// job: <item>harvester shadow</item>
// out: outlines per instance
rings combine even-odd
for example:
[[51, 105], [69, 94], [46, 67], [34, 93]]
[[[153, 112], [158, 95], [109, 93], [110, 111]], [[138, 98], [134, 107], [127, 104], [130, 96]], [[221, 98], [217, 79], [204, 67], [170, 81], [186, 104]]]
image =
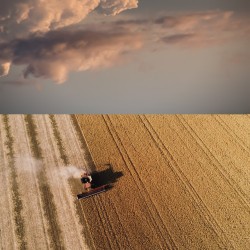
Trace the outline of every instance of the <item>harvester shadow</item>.
[[112, 188], [113, 186], [112, 184], [116, 182], [117, 182], [118, 179], [123, 176], [123, 175], [122, 171], [119, 171], [115, 172], [111, 164], [105, 164], [106, 169], [99, 171], [95, 171], [91, 173], [92, 179], [92, 181], [95, 187], [98, 187], [107, 184], [109, 184], [109, 188]]

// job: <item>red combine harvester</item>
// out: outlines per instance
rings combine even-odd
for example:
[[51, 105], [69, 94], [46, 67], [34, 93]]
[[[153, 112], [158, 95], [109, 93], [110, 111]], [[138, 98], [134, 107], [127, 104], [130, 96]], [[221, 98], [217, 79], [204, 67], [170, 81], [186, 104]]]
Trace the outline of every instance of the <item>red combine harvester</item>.
[[84, 172], [81, 176], [81, 181], [83, 185], [84, 190], [85, 191], [80, 194], [77, 195], [77, 198], [78, 200], [90, 197], [101, 193], [106, 191], [110, 188], [111, 188], [110, 184], [101, 185], [101, 186], [96, 184], [92, 179], [91, 175], [86, 172]]

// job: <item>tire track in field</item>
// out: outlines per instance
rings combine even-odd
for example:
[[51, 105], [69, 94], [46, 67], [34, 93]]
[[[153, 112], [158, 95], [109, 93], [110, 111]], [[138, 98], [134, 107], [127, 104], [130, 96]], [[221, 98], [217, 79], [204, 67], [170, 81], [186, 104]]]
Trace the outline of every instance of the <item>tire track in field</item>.
[[[114, 127], [110, 118], [107, 114], [106, 116], [102, 116], [112, 137], [123, 159], [127, 166], [130, 173], [134, 180], [135, 184], [140, 191], [141, 193], [142, 200], [144, 200], [146, 206], [150, 216], [150, 220], [156, 232], [157, 236], [159, 239], [161, 245], [163, 242], [163, 249], [167, 248], [168, 249], [177, 249], [175, 242], [174, 242], [170, 233], [166, 227], [160, 216], [158, 211], [147, 190], [147, 189], [141, 179], [132, 161], [117, 132]], [[156, 220], [157, 221], [161, 224], [156, 224]], [[137, 183], [136, 178], [139, 182], [140, 184]], [[162, 231], [161, 229], [162, 228], [166, 231]], [[147, 196], [143, 194], [146, 192]], [[162, 245], [159, 246], [162, 248]], [[152, 204], [151, 206], [148, 204]]]
[[26, 132], [25, 124], [22, 115], [11, 115], [10, 118], [10, 125], [15, 135], [15, 141], [14, 145], [15, 155], [17, 170], [17, 175], [20, 192], [21, 198], [22, 196], [23, 206], [22, 213], [24, 217], [24, 225], [26, 229], [26, 234], [27, 248], [30, 249], [38, 248], [49, 249], [49, 241], [46, 234], [48, 229], [45, 220], [42, 209], [42, 206], [40, 198], [40, 194], [37, 180], [36, 169], [40, 163], [36, 162], [31, 156], [32, 156], [31, 150], [29, 146], [28, 136]]
[[[120, 247], [118, 248], [123, 250], [127, 249], [150, 249], [151, 245], [147, 243], [151, 241], [152, 237], [154, 238], [154, 233], [144, 232], [144, 227], [141, 225], [146, 225], [145, 220], [138, 222], [134, 220], [137, 218], [133, 218], [133, 215], [136, 215], [135, 211], [131, 211], [131, 208], [128, 204], [124, 203], [124, 198], [127, 200], [128, 196], [124, 197], [120, 196], [121, 192], [124, 193], [119, 187], [120, 182], [117, 182], [114, 188], [102, 195], [94, 197], [94, 199], [101, 198], [103, 206], [107, 212], [107, 214], [109, 217], [109, 223], [113, 226], [114, 230], [112, 230], [118, 240]], [[106, 128], [104, 121], [101, 116], [98, 116], [100, 120], [101, 127], [104, 126], [104, 133], [108, 135], [116, 149], [115, 143], [113, 141], [111, 136]], [[133, 201], [132, 203], [137, 205], [138, 211], [142, 216], [141, 210], [145, 211], [144, 206], [142, 210], [141, 202], [139, 201]], [[119, 219], [117, 219], [114, 207], [115, 205], [119, 212]], [[100, 245], [100, 249], [117, 249], [113, 247], [111, 248], [104, 248]], [[105, 147], [105, 144], [101, 144], [100, 149], [103, 147]], [[112, 243], [117, 240], [112, 237]], [[123, 225], [119, 224], [119, 220], [123, 222], [122, 224]], [[91, 125], [91, 120], [87, 122]], [[91, 135], [91, 131], [87, 130], [86, 134], [88, 131]], [[95, 234], [100, 232], [95, 231]], [[106, 160], [107, 163], [111, 161]], [[136, 244], [137, 248], [133, 245]], [[101, 160], [101, 166], [103, 163]], [[104, 237], [104, 243], [106, 240]], [[98, 166], [98, 171], [100, 168]], [[129, 212], [126, 210], [128, 208]], [[138, 243], [140, 244], [138, 248]], [[138, 218], [139, 220], [142, 218]], [[135, 230], [138, 229], [138, 231]]]
[[[107, 212], [105, 213], [108, 221], [118, 221], [118, 227], [115, 227], [116, 225], [113, 226], [111, 222], [109, 222], [110, 228], [112, 228], [111, 232], [119, 247], [119, 249], [126, 249], [130, 248], [130, 245], [127, 233], [123, 226], [121, 226], [122, 224], [120, 217], [114, 202], [112, 202], [113, 197], [101, 198], [101, 195], [100, 197], [101, 203], [101, 207], [105, 206], [109, 211], [111, 207], [112, 211], [112, 216], [109, 216]], [[88, 148], [87, 142], [82, 132], [79, 124], [77, 119], [75, 115], [71, 115], [72, 122], [74, 126], [77, 133], [77, 135], [81, 144], [81, 148], [85, 151], [85, 159], [88, 164], [92, 170], [96, 170], [94, 160]], [[122, 233], [122, 243], [119, 239], [117, 235]], [[113, 249], [117, 249], [114, 246]], [[107, 203], [108, 200], [108, 205]]]
[[234, 132], [244, 143], [249, 149], [250, 147], [250, 121], [249, 116], [245, 115], [219, 115], [219, 116]]
[[219, 160], [217, 158], [205, 144], [199, 136], [195, 131], [187, 122], [184, 117], [179, 116], [181, 117], [177, 117], [183, 125], [189, 132], [191, 135], [197, 142], [201, 147], [204, 152], [208, 157], [210, 159], [215, 162], [216, 162], [215, 166], [217, 170], [217, 171], [227, 182], [229, 186], [231, 186], [240, 199], [241, 204], [246, 208], [249, 213], [250, 211], [250, 206], [249, 208], [250, 201], [248, 197], [245, 193], [230, 175], [226, 170]]
[[[195, 139], [209, 159], [216, 162], [218, 164], [213, 164], [215, 169], [215, 170], [224, 181], [228, 185], [223, 185], [223, 182], [221, 182], [221, 188], [226, 189], [228, 193], [225, 193], [225, 197], [228, 201], [227, 205], [223, 200], [223, 204], [229, 208], [232, 208], [228, 212], [223, 214], [224, 221], [220, 217], [221, 224], [227, 232], [230, 237], [230, 239], [236, 248], [241, 247], [245, 248], [249, 243], [249, 237], [247, 236], [250, 232], [249, 228], [250, 216], [249, 204], [244, 200], [239, 192], [236, 187], [232, 187], [231, 180], [227, 178], [221, 170], [223, 166], [215, 156], [210, 151], [205, 144], [194, 130], [194, 126], [191, 127], [184, 118], [179, 118], [179, 120], [185, 122], [191, 136]], [[215, 209], [213, 213], [218, 213]], [[197, 138], [193, 137], [197, 134]], [[214, 158], [210, 158], [211, 155]], [[208, 149], [208, 151], [205, 150]]]
[[61, 171], [69, 162], [65, 151], [59, 134], [57, 129], [57, 125], [55, 122], [54, 115], [36, 115], [35, 118], [36, 123], [39, 127], [38, 132], [38, 138], [41, 144], [42, 154], [47, 156], [44, 160], [44, 164], [46, 169], [48, 179], [54, 199], [58, 217], [58, 221], [60, 228], [65, 248], [70, 250], [73, 245], [75, 249], [87, 249], [88, 247], [85, 242], [83, 234], [83, 225], [81, 225], [78, 217], [76, 211], [74, 200], [75, 197], [72, 196], [71, 189], [69, 185], [68, 180], [62, 177], [58, 171], [59, 170]]
[[[214, 232], [222, 242], [217, 242], [219, 243], [221, 248], [226, 248], [228, 245], [229, 240], [225, 233], [220, 226], [205, 203], [204, 203], [202, 199], [192, 184], [184, 173], [178, 165], [173, 156], [169, 151], [155, 130], [150, 122], [145, 115], [141, 115], [140, 118], [145, 127], [159, 149], [159, 150], [163, 156], [170, 164], [169, 165], [171, 169], [179, 181], [188, 191], [199, 209], [198, 210], [198, 211], [206, 221], [209, 226]], [[233, 247], [230, 243], [230, 249], [233, 249]]]
[[[62, 236], [58, 221], [58, 217], [55, 204], [54, 202], [54, 198], [49, 185], [48, 179], [46, 175], [47, 174], [46, 169], [42, 168], [39, 172], [39, 176], [38, 181], [39, 189], [41, 193], [41, 198], [43, 206], [44, 213], [48, 224], [48, 232], [50, 239], [50, 247], [54, 249], [65, 249]], [[37, 159], [43, 160], [42, 151], [38, 140], [37, 127], [35, 123], [32, 115], [25, 115], [24, 120], [25, 118], [27, 133], [30, 141], [30, 145], [33, 156]]]
[[[171, 214], [175, 215], [179, 225], [182, 225], [180, 232], [173, 234], [173, 237], [180, 236], [177, 240], [178, 244], [183, 243], [183, 240], [190, 241], [191, 238], [193, 241], [197, 240], [197, 243], [203, 241], [202, 238], [205, 234], [207, 239], [211, 238], [219, 239], [213, 243], [216, 244], [216, 247], [223, 247], [225, 244], [225, 239], [223, 245], [223, 241], [219, 238], [217, 233], [211, 225], [210, 221], [205, 218], [203, 218], [204, 214], [199, 212], [198, 214], [191, 219], [193, 227], [189, 228], [193, 233], [189, 234], [189, 231], [184, 227], [182, 223], [187, 223], [180, 220], [179, 214], [183, 213], [186, 218], [190, 217], [190, 214], [182, 209], [176, 209], [175, 205], [169, 205]], [[139, 149], [144, 148], [146, 151], [150, 149], [149, 153], [152, 152], [157, 155], [161, 155], [162, 160], [160, 165], [162, 165], [164, 161], [167, 162], [168, 170], [168, 174], [164, 177], [167, 178], [166, 182], [170, 181], [175, 188], [179, 192], [173, 193], [174, 197], [178, 200], [179, 195], [185, 199], [187, 203], [184, 203], [187, 211], [192, 211], [193, 214], [197, 214], [197, 207], [198, 209], [197, 203], [193, 198], [186, 188], [184, 184], [176, 174], [176, 172], [168, 165], [172, 164], [168, 161], [166, 161], [166, 156], [156, 153], [153, 149], [154, 147], [157, 151], [161, 152], [155, 143], [150, 147], [144, 147], [139, 143]], [[129, 140], [132, 144], [134, 140], [137, 141], [134, 133], [138, 134], [145, 139], [143, 140], [148, 142], [152, 141], [148, 138], [152, 138], [148, 130], [143, 127], [143, 123], [139, 122], [139, 117], [135, 117], [136, 121], [134, 120], [128, 120], [128, 123], [142, 124], [135, 129], [129, 133], [126, 133]], [[143, 157], [143, 153], [137, 152], [139, 153], [138, 157]], [[166, 185], [167, 190], [171, 190], [170, 185]], [[161, 168], [155, 168], [155, 171], [161, 171]], [[200, 232], [197, 230], [197, 226], [201, 228]], [[164, 199], [161, 202], [168, 204]], [[166, 215], [166, 213], [162, 211], [162, 215]], [[183, 235], [189, 235], [189, 238], [188, 238]], [[208, 239], [206, 244], [210, 244]], [[123, 135], [123, 138], [126, 138], [126, 135]], [[134, 136], [130, 136], [131, 133]], [[197, 236], [199, 232], [200, 236]], [[131, 147], [131, 145], [128, 146]]]
[[[217, 115], [213, 115], [213, 118], [228, 132], [242, 148], [249, 154], [250, 152], [250, 145], [245, 144], [245, 143], [236, 133], [231, 126], [226, 123], [221, 116]], [[250, 127], [250, 122], [249, 125]]]
[[[141, 193], [139, 193], [134, 182], [133, 178], [129, 172], [122, 156], [118, 149], [116, 144], [105, 123], [105, 122], [101, 116], [90, 118], [85, 117], [89, 124], [93, 124], [93, 130], [87, 131], [85, 132], [89, 135], [88, 140], [91, 144], [91, 134], [96, 132], [94, 128], [97, 128], [97, 134], [102, 133], [103, 129], [104, 142], [101, 138], [99, 148], [98, 150], [93, 143], [90, 148], [94, 150], [96, 159], [102, 166], [104, 158], [98, 160], [98, 151], [102, 150], [102, 146], [106, 152], [108, 148], [112, 151], [109, 153], [115, 154], [119, 159], [119, 170], [121, 170], [129, 173], [129, 185], [133, 188], [124, 188], [124, 179], [122, 179], [115, 184], [113, 189], [105, 194], [106, 199], [104, 201], [108, 211], [115, 227], [115, 231], [119, 238], [119, 242], [124, 241], [124, 237], [120, 229], [120, 224], [113, 219], [114, 209], [111, 200], [116, 207], [124, 229], [129, 240], [129, 244], [122, 244], [123, 249], [152, 249], [152, 247], [159, 246], [159, 240], [155, 232], [153, 231], [152, 224], [148, 218], [150, 218], [149, 212], [143, 199], [141, 199]], [[105, 162], [112, 164], [109, 157], [105, 158]], [[81, 127], [85, 123], [82, 119], [79, 115]], [[130, 189], [135, 195], [135, 197], [127, 191]], [[108, 145], [104, 145], [107, 143], [113, 144], [110, 149]], [[135, 199], [130, 200], [129, 196]], [[117, 222], [119, 226], [115, 226]]]
[[[12, 193], [11, 176], [11, 172], [8, 161], [9, 155], [9, 149], [6, 149], [6, 145], [10, 143], [7, 141], [6, 128], [6, 121], [7, 115], [0, 115], [0, 194], [1, 192], [0, 201], [0, 248], [1, 250], [8, 249], [17, 249], [18, 243], [18, 239], [15, 233], [17, 229], [15, 225], [15, 219], [19, 219], [17, 215], [14, 215], [14, 204], [15, 204], [12, 200], [13, 198]], [[5, 124], [3, 123], [5, 118]]]
[[[87, 153], [88, 149], [83, 147], [85, 144], [84, 142], [80, 142], [85, 138], [80, 139], [78, 134], [73, 123], [72, 118], [68, 115], [55, 115], [55, 119], [58, 126], [58, 132], [60, 133], [64, 146], [66, 152], [69, 160], [71, 164], [77, 166], [81, 169], [91, 172], [93, 171], [93, 165], [88, 165], [88, 160], [86, 159], [86, 155], [88, 156], [89, 153]], [[105, 247], [108, 249], [117, 249], [118, 245], [114, 246], [116, 242], [110, 241], [110, 234], [111, 234], [109, 221], [104, 216], [103, 211], [99, 208], [101, 208], [105, 205], [101, 203], [100, 197], [94, 197], [88, 201], [91, 203], [87, 206], [95, 207], [98, 215], [99, 220], [99, 224], [102, 229], [102, 233], [103, 231], [107, 240], [108, 238], [108, 246]], [[87, 209], [81, 205], [82, 210], [81, 211], [84, 216], [86, 224], [90, 223], [89, 219], [86, 220], [87, 213], [85, 216]], [[77, 204], [82, 204], [82, 201], [75, 200]], [[81, 185], [79, 189], [78, 187], [78, 192], [82, 192], [82, 187]], [[93, 247], [95, 241], [91, 239]], [[80, 184], [80, 179], [76, 181]], [[88, 235], [92, 235], [89, 232]], [[88, 226], [91, 228], [91, 225]], [[67, 133], [64, 132], [67, 131]]]
[[[83, 150], [84, 152], [84, 161], [87, 166], [91, 169], [91, 172], [95, 170], [96, 170], [96, 168], [92, 157], [87, 145], [87, 143], [82, 132], [79, 129], [79, 125], [76, 118], [72, 115], [70, 118], [71, 122], [71, 130], [76, 132], [74, 134], [76, 138], [76, 141], [78, 141], [78, 148]], [[104, 208], [103, 211], [104, 220], [108, 223], [108, 235], [111, 235], [114, 240], [115, 240], [115, 244], [114, 245], [114, 241], [110, 240], [113, 244], [113, 249], [123, 249], [123, 245], [122, 247], [120, 240], [117, 238], [116, 233], [115, 226], [111, 223], [111, 219], [108, 212], [107, 211], [106, 204], [106, 199], [102, 198], [102, 196], [97, 196], [99, 197], [95, 197], [96, 201]], [[127, 235], [123, 228], [122, 226], [122, 229], [123, 233], [126, 243], [124, 243], [128, 246], [129, 245]], [[120, 220], [118, 216], [118, 213], [116, 211], [116, 220]], [[111, 199], [109, 199], [109, 203], [111, 203]], [[113, 204], [113, 209], [115, 209], [115, 207]]]
[[[231, 127], [224, 122], [224, 120], [217, 115], [218, 116], [214, 115], [212, 116], [219, 125], [220, 126], [234, 139], [235, 143], [237, 143], [245, 152], [247, 156], [248, 154], [248, 159], [250, 159], [250, 146], [246, 145], [242, 139], [237, 135]], [[237, 172], [241, 173], [240, 174], [240, 178], [245, 180], [245, 184], [246, 182], [248, 185], [248, 191], [247, 189], [249, 195], [245, 194], [249, 199], [250, 191], [250, 172], [249, 168], [245, 167], [244, 169], [241, 167], [237, 167]], [[249, 205], [250, 203], [250, 198], [249, 200]], [[244, 189], [242, 186], [242, 190]], [[250, 161], [249, 162], [250, 164]]]

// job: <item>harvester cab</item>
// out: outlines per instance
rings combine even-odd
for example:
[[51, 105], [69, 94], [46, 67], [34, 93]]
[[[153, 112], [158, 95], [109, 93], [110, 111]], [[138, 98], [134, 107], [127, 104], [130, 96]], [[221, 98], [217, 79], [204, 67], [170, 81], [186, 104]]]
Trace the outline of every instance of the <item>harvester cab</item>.
[[91, 197], [91, 196], [96, 195], [100, 193], [104, 192], [108, 190], [110, 186], [109, 184], [101, 185], [97, 185], [99, 184], [95, 182], [90, 174], [86, 172], [83, 172], [82, 176], [81, 174], [81, 183], [82, 181], [84, 191], [80, 194], [77, 195], [77, 196], [78, 201], [80, 199]]

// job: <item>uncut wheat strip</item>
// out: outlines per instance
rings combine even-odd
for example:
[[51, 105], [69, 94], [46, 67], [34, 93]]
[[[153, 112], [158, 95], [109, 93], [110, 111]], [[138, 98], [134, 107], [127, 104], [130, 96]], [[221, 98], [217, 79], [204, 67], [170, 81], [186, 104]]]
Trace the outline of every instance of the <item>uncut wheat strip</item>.
[[[23, 202], [23, 215], [25, 222], [27, 242], [28, 249], [33, 249], [37, 247], [41, 249], [47, 249], [49, 245], [49, 241], [47, 233], [48, 229], [48, 226], [45, 219], [42, 207], [42, 203], [40, 197], [40, 193], [37, 181], [36, 168], [35, 163], [31, 161], [26, 161], [27, 157], [33, 157], [29, 145], [29, 141], [28, 136], [26, 130], [25, 123], [22, 115], [10, 115], [10, 124], [13, 131], [15, 131], [15, 139], [14, 148], [16, 156], [17, 171], [19, 183], [20, 191]], [[30, 170], [26, 171], [23, 168], [27, 168]]]
[[[250, 205], [250, 171], [249, 167], [250, 161], [250, 154], [245, 149], [238, 145], [236, 140], [230, 136], [226, 130], [215, 120], [213, 116], [195, 116], [190, 119], [186, 119], [186, 123], [192, 128], [193, 134], [197, 137], [204, 149], [212, 160], [216, 162], [216, 166], [223, 176], [238, 193], [242, 200], [249, 209]], [[204, 130], [209, 131], [209, 137], [204, 131]]]
[[116, 237], [112, 240], [118, 239], [121, 249], [151, 249], [158, 248], [159, 250], [161, 245], [152, 228], [151, 220], [148, 220], [150, 214], [147, 208], [147, 205], [143, 199], [141, 199], [141, 194], [137, 188], [136, 182], [135, 182], [127, 168], [123, 155], [111, 134], [102, 116], [91, 115], [89, 116], [83, 115], [85, 116], [78, 116], [78, 120], [80, 120], [81, 127], [87, 140], [95, 160], [99, 165], [108, 162], [113, 166], [114, 170], [118, 170], [124, 172], [124, 176], [114, 184], [114, 188], [102, 196], [102, 205], [108, 213], [109, 219], [116, 233]]
[[250, 116], [248, 115], [218, 115], [218, 116], [227, 126], [231, 131], [233, 133], [241, 140], [241, 143], [245, 145], [248, 149], [249, 152], [250, 146]]
[[236, 140], [246, 151], [250, 152], [250, 120], [247, 115], [218, 115], [212, 117], [217, 118], [218, 122], [221, 123], [231, 136], [233, 136]]
[[[86, 154], [87, 148], [82, 148], [82, 146], [79, 140], [79, 138], [74, 127], [70, 116], [68, 115], [56, 115], [55, 117], [58, 124], [59, 131], [63, 140], [66, 151], [67, 151], [70, 163], [74, 163], [74, 165], [80, 169], [84, 169], [90, 172], [93, 170], [90, 165], [87, 164], [86, 158]], [[111, 230], [110, 232], [110, 226], [108, 222], [109, 221], [106, 217], [105, 219], [103, 212], [101, 208], [102, 206], [100, 203], [100, 198], [96, 196], [93, 200], [93, 205], [96, 209], [102, 226], [102, 231], [106, 236], [108, 240], [109, 244], [109, 248], [115, 249], [117, 247], [112, 247], [112, 245], [116, 242], [112, 242], [109, 237], [112, 232]], [[65, 132], [65, 131], [70, 131], [66, 133]], [[86, 223], [88, 224], [87, 220]]]
[[67, 180], [61, 178], [57, 171], [58, 167], [63, 167], [64, 164], [60, 157], [60, 154], [57, 148], [57, 142], [53, 134], [53, 129], [48, 115], [36, 115], [34, 116], [38, 129], [38, 136], [40, 143], [41, 148], [44, 156], [44, 167], [45, 167], [52, 194], [53, 194], [58, 217], [59, 226], [64, 240], [65, 248], [70, 249], [73, 245], [75, 249], [88, 249], [83, 238], [82, 231], [82, 227], [79, 222], [76, 213], [74, 205], [74, 198], [71, 193]]
[[[244, 151], [244, 155], [249, 156], [246, 158], [250, 159], [250, 148], [247, 144], [248, 138], [246, 135], [244, 139], [239, 137], [234, 129], [228, 125], [229, 124], [219, 117], [220, 116], [213, 115], [212, 118], [214, 118], [217, 123], [218, 121], [219, 126], [223, 128], [224, 131], [228, 133], [234, 141], [234, 145], [235, 144]], [[235, 172], [234, 176], [237, 175], [238, 177], [238, 183], [241, 183], [242, 187], [241, 188], [244, 194], [244, 195], [248, 196], [248, 201], [250, 206], [250, 172], [249, 170], [250, 160], [246, 161], [245, 165], [241, 164], [242, 165], [234, 164]]]
[[[208, 172], [204, 174], [204, 170], [201, 170], [201, 167], [192, 155], [191, 153], [187, 159], [184, 154], [185, 150], [183, 146], [186, 144], [182, 141], [178, 144], [183, 147], [175, 147], [174, 143], [164, 143], [164, 136], [161, 136], [161, 130], [154, 129], [153, 125], [149, 121], [146, 116], [140, 118], [142, 118], [145, 125], [149, 130], [154, 138], [158, 143], [160, 149], [166, 157], [171, 163], [173, 169], [178, 175], [195, 201], [199, 209], [199, 213], [203, 213], [203, 218], [207, 220], [207, 224], [211, 226], [220, 238], [222, 242], [222, 248], [226, 246], [232, 249], [233, 247], [228, 243], [229, 241], [226, 234], [221, 228], [216, 219], [203, 199], [203, 196], [200, 195], [200, 189], [201, 185], [200, 180], [204, 178], [207, 182], [212, 179]], [[167, 126], [165, 126], [163, 131], [168, 131], [167, 136], [171, 137], [174, 132], [173, 129], [168, 130]], [[208, 199], [211, 199], [211, 194], [205, 189], [204, 195], [210, 194], [209, 195]], [[193, 159], [195, 161], [189, 164], [189, 159]], [[173, 137], [177, 140], [178, 134], [175, 134]], [[196, 149], [191, 148], [193, 149], [189, 151], [194, 153]], [[186, 149], [187, 150], [191, 149], [189, 145]], [[203, 185], [208, 184], [204, 181]]]
[[[168, 228], [171, 228], [171, 235], [178, 244], [177, 246], [194, 247], [208, 246], [212, 243], [213, 247], [219, 247], [221, 242], [213, 240], [218, 238], [213, 229], [208, 226], [206, 220], [202, 217], [203, 215], [199, 210], [197, 205], [181, 180], [176, 174], [171, 165], [161, 153], [157, 144], [151, 142], [151, 137], [147, 130], [142, 126], [137, 117], [130, 116], [122, 120], [121, 126], [118, 127], [120, 136], [122, 136], [125, 147], [129, 150], [128, 152], [135, 165], [144, 167], [138, 168], [143, 183], [147, 184], [153, 182], [155, 185], [147, 185], [148, 192], [152, 194], [150, 199], [153, 199], [162, 218], [166, 221], [164, 222], [171, 221], [171, 224], [168, 224]], [[125, 129], [129, 124], [133, 124], [130, 128], [129, 132]], [[157, 156], [157, 162], [155, 162], [155, 156]], [[173, 215], [176, 221], [172, 221]], [[167, 206], [168, 210], [165, 209]], [[178, 226], [175, 225], [176, 222]]]
[[[124, 238], [119, 240], [117, 235], [120, 230], [116, 231], [115, 226], [116, 222], [120, 219], [114, 216], [115, 214], [117, 217], [117, 213], [112, 213], [112, 217], [108, 211], [110, 211], [107, 201], [111, 202], [111, 198], [115, 201], [114, 197], [108, 197], [107, 198], [108, 194], [107, 192], [104, 199], [100, 194], [100, 196], [94, 197], [92, 205], [97, 213], [97, 215], [99, 219], [100, 226], [102, 227], [101, 232], [102, 230], [102, 236], [106, 239], [107, 239], [105, 243], [107, 244], [109, 249], [121, 249], [123, 248]], [[78, 133], [78, 138], [81, 143], [81, 147], [84, 151], [85, 152], [83, 161], [84, 160], [86, 163], [90, 162], [89, 164], [89, 168], [94, 170], [95, 170], [95, 166], [93, 163], [94, 159], [88, 159], [92, 157], [91, 156], [86, 142], [82, 133], [79, 139], [79, 135]], [[99, 238], [97, 242], [95, 243], [100, 245], [100, 242], [101, 238]], [[78, 128], [79, 130], [79, 127], [75, 128], [75, 132]], [[126, 240], [126, 233], [124, 236]], [[74, 125], [72, 120], [72, 126]], [[83, 140], [85, 141], [83, 144], [82, 141]]]
[[3, 115], [0, 115], [0, 191], [1, 195], [0, 196], [0, 249], [17, 249], [18, 244], [15, 232], [14, 217], [14, 210], [12, 202], [12, 195], [10, 175], [10, 170], [8, 166], [8, 159], [6, 147], [6, 134], [3, 122]]
[[[228, 224], [228, 228], [231, 233], [231, 239], [234, 239], [240, 245], [245, 247], [250, 244], [250, 238], [247, 236], [250, 235], [250, 230], [249, 226], [250, 222], [250, 208], [249, 206], [250, 182], [246, 180], [246, 186], [241, 180], [246, 175], [245, 171], [241, 171], [241, 175], [238, 175], [238, 181], [233, 174], [233, 171], [238, 172], [234, 170], [240, 168], [246, 169], [249, 164], [247, 163], [249, 159], [247, 157], [240, 159], [244, 162], [245, 160], [246, 162], [239, 165], [235, 162], [235, 158], [237, 158], [237, 154], [238, 150], [235, 150], [235, 154], [232, 154], [227, 156], [229, 159], [224, 160], [224, 157], [220, 157], [220, 153], [223, 148], [221, 145], [225, 145], [224, 153], [226, 156], [228, 148], [233, 148], [242, 150], [246, 153], [248, 152], [235, 143], [229, 144], [228, 141], [229, 134], [224, 130], [219, 131], [221, 128], [220, 124], [214, 118], [214, 116], [208, 116], [202, 118], [201, 125], [205, 121], [209, 120], [209, 127], [212, 133], [218, 130], [219, 132], [216, 138], [214, 137], [210, 145], [216, 145], [215, 147], [211, 146], [205, 147], [207, 153], [216, 163], [217, 169], [220, 174], [231, 188], [231, 190], [227, 192], [227, 196], [231, 197], [231, 201], [225, 206], [225, 210], [227, 210], [225, 222]], [[205, 136], [200, 132], [196, 132], [193, 130], [192, 132], [201, 140]], [[231, 164], [230, 168], [235, 168], [235, 169], [228, 174], [228, 164]], [[197, 130], [198, 124], [192, 125], [196, 131]], [[207, 146], [209, 141], [204, 139], [204, 143], [207, 142]], [[217, 148], [219, 149], [219, 154], [216, 153]], [[222, 188], [225, 189], [225, 184]]]
[[[104, 120], [106, 121], [111, 133], [112, 133], [113, 137], [116, 142], [121, 154], [122, 154], [127, 166], [135, 181], [135, 182], [139, 189], [142, 195], [141, 198], [143, 198], [148, 209], [151, 218], [147, 220], [150, 222], [152, 228], [155, 232], [156, 235], [158, 235], [160, 244], [159, 247], [170, 248], [176, 248], [175, 243], [169, 231], [161, 217], [161, 216], [147, 188], [148, 184], [146, 186], [136, 168], [136, 166], [133, 161], [129, 154], [129, 148], [125, 148], [124, 139], [121, 132], [119, 134], [119, 129], [114, 124], [118, 125], [119, 124], [122, 128], [125, 119], [120, 120], [119, 117], [121, 116], [110, 116], [106, 115], [108, 116], [103, 116]], [[121, 130], [128, 131], [129, 127], [125, 127]], [[134, 148], [135, 151], [139, 149]]]
[[[225, 182], [221, 181], [221, 192], [217, 189], [218, 193], [225, 193], [221, 198], [220, 205], [224, 204], [224, 214], [221, 216], [224, 217], [224, 227], [227, 231], [230, 236], [230, 240], [233, 240], [233, 244], [237, 244], [236, 247], [240, 246], [244, 248], [250, 244], [250, 238], [248, 237], [250, 234], [250, 230], [249, 226], [250, 222], [250, 215], [249, 204], [245, 196], [243, 191], [240, 187], [237, 182], [233, 181], [232, 178], [228, 178], [227, 173], [226, 175], [224, 171], [226, 164], [218, 160], [219, 157], [213, 149], [217, 147], [208, 146], [205, 151], [211, 158], [211, 152], [213, 157], [211, 159], [215, 160], [215, 162], [220, 164], [216, 164], [218, 176], [222, 177]], [[214, 139], [212, 145], [220, 145], [225, 143], [219, 143], [224, 141], [224, 135], [221, 130], [220, 136]], [[211, 117], [203, 117], [202, 120], [210, 119], [209, 128], [216, 126], [219, 131], [219, 124]], [[202, 132], [194, 134], [199, 138], [198, 142], [202, 136]], [[233, 161], [235, 155], [231, 155], [231, 160]], [[225, 203], [226, 199], [229, 202]], [[204, 145], [200, 145], [204, 148]], [[228, 133], [226, 136], [228, 137]], [[191, 132], [194, 133], [194, 131]]]
[[[183, 126], [183, 125], [177, 117], [166, 117], [161, 120], [161, 122], [156, 122], [157, 118], [147, 116], [153, 125], [155, 129], [164, 142], [166, 146], [175, 158], [182, 170], [190, 181], [201, 197], [206, 205], [213, 215], [214, 218], [227, 236], [232, 245], [238, 244], [237, 237], [241, 234], [236, 230], [242, 228], [241, 224], [245, 220], [241, 220], [240, 216], [241, 212], [245, 213], [245, 219], [247, 220], [248, 216], [234, 191], [228, 182], [224, 178], [218, 170], [216, 164], [218, 162], [213, 162], [204, 150], [203, 146], [194, 139], [188, 128]], [[165, 125], [164, 130], [161, 129], [162, 125]], [[234, 214], [231, 213], [234, 211], [239, 211]], [[222, 209], [217, 209], [219, 205]], [[176, 145], [182, 145], [177, 148]], [[206, 133], [206, 128], [203, 133]]]

